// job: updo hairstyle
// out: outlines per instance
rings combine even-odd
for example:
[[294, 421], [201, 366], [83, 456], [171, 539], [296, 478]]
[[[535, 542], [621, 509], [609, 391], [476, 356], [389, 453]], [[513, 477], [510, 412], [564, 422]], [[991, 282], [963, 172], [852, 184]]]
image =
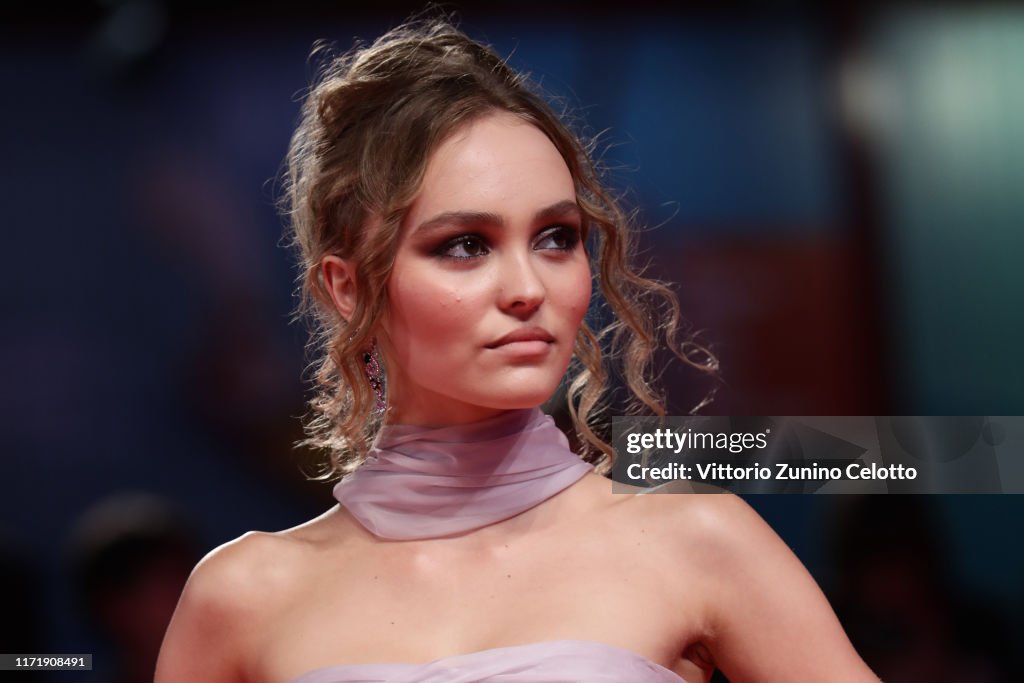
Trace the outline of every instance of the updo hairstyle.
[[[318, 478], [329, 479], [359, 467], [385, 415], [376, 410], [376, 398], [364, 370], [364, 354], [371, 345], [377, 322], [387, 306], [387, 282], [394, 262], [402, 220], [417, 194], [429, 159], [441, 143], [467, 123], [493, 112], [508, 112], [542, 130], [562, 156], [575, 182], [576, 198], [583, 214], [584, 237], [601, 301], [594, 300], [591, 317], [612, 320], [596, 333], [585, 321], [578, 333], [567, 379], [567, 400], [583, 457], [607, 472], [614, 452], [593, 428], [609, 378], [606, 357], [621, 362], [620, 376], [632, 397], [628, 411], [664, 414], [663, 398], [650, 381], [653, 352], [661, 342], [688, 364], [713, 372], [715, 359], [699, 346], [703, 361], [693, 361], [691, 345], [676, 343], [679, 312], [676, 297], [665, 285], [645, 278], [631, 265], [630, 221], [601, 183], [592, 156], [593, 142], [585, 142], [566, 125], [528, 81], [488, 47], [468, 37], [445, 19], [407, 22], [372, 43], [336, 57], [320, 45], [313, 54], [325, 61], [318, 77], [305, 96], [299, 124], [289, 147], [281, 205], [300, 264], [298, 316], [310, 323], [315, 393], [305, 425], [307, 437], [301, 444], [326, 451], [328, 458]], [[321, 274], [321, 259], [333, 254], [354, 264], [358, 298], [349, 321], [339, 316]]]

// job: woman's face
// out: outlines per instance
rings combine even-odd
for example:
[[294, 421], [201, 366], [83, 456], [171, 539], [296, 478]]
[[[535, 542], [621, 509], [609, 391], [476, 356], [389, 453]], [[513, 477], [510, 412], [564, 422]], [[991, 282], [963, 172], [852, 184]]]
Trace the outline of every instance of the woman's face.
[[540, 130], [509, 113], [491, 113], [468, 124], [439, 146], [428, 164], [420, 193], [403, 221], [396, 258], [387, 287], [389, 305], [383, 317], [379, 341], [388, 363], [389, 422], [428, 425], [454, 424], [484, 419], [502, 410], [537, 406], [552, 394], [567, 369], [578, 330], [589, 303], [591, 288], [590, 268], [581, 240], [581, 215], [575, 199], [574, 181], [560, 154]]

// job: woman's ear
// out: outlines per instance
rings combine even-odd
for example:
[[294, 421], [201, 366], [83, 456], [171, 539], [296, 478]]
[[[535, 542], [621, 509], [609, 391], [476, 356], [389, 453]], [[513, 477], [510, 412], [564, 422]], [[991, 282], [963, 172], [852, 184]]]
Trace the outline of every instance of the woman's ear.
[[324, 256], [320, 263], [321, 273], [325, 287], [330, 295], [337, 311], [346, 321], [350, 320], [356, 305], [357, 287], [355, 271], [350, 262], [334, 255]]

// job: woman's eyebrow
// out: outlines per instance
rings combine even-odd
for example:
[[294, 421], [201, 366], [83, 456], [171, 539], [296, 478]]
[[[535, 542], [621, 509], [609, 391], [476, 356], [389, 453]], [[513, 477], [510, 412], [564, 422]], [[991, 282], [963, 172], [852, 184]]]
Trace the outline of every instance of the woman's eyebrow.
[[[447, 211], [439, 214], [420, 223], [413, 232], [414, 236], [431, 232], [440, 228], [453, 226], [466, 227], [485, 225], [501, 227], [505, 226], [505, 220], [501, 215], [490, 212], [468, 211]], [[534, 222], [542, 222], [553, 219], [563, 219], [567, 217], [579, 218], [583, 214], [575, 200], [563, 200], [537, 211], [534, 218]]]
[[434, 231], [444, 227], [458, 226], [465, 227], [484, 225], [494, 225], [500, 227], [504, 225], [504, 220], [500, 215], [489, 212], [465, 211], [447, 211], [439, 214], [419, 224], [414, 230], [412, 234], [417, 235]]
[[576, 201], [567, 199], [556, 203], [537, 212], [534, 219], [535, 222], [545, 222], [549, 220], [571, 218], [582, 219], [582, 212]]

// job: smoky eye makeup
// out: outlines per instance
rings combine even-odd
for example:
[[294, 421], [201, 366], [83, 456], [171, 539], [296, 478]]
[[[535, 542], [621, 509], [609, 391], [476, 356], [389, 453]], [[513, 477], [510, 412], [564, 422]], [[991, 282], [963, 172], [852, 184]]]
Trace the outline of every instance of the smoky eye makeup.
[[440, 244], [430, 250], [430, 254], [436, 257], [457, 260], [467, 260], [486, 255], [490, 250], [487, 240], [481, 235], [474, 233], [466, 233], [443, 239]]
[[581, 241], [581, 232], [578, 227], [568, 224], [562, 224], [546, 227], [540, 232], [535, 241], [534, 248], [540, 250], [548, 250], [568, 252], [573, 251]]
[[[468, 260], [485, 256], [491, 252], [491, 246], [487, 238], [477, 233], [465, 233], [442, 239], [434, 246], [428, 248], [429, 255], [438, 258], [456, 260]], [[562, 252], [573, 252], [582, 240], [580, 228], [570, 224], [557, 224], [540, 229], [532, 244], [532, 249], [539, 251]]]

